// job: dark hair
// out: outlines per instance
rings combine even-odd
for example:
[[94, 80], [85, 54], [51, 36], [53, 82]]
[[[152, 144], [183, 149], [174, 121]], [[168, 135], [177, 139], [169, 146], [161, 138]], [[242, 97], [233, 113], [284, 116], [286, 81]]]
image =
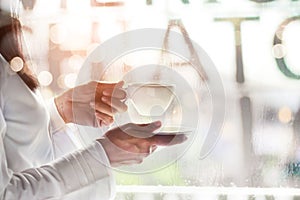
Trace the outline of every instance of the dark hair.
[[22, 34], [21, 29], [22, 27], [20, 22], [18, 19], [8, 16], [10, 17], [3, 17], [3, 15], [0, 15], [1, 18], [5, 20], [4, 18], [8, 19], [8, 24], [1, 27], [0, 28], [0, 52], [1, 54], [7, 62], [9, 62], [15, 57], [19, 57], [23, 60], [24, 64], [23, 69], [18, 72], [17, 73], [24, 82], [32, 91], [36, 89], [38, 87], [38, 83], [37, 78], [33, 75], [26, 62], [25, 55], [24, 57], [23, 51], [21, 39], [22, 39]]

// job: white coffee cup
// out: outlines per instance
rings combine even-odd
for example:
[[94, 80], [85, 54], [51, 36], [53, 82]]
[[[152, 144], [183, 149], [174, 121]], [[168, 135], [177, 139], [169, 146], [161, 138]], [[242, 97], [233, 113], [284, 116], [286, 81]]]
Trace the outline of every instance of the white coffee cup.
[[158, 83], [141, 83], [137, 82], [128, 84], [126, 89], [128, 97], [128, 99], [140, 116], [153, 117], [162, 116], [166, 111], [169, 107], [174, 98], [174, 94], [175, 86], [170, 84]]

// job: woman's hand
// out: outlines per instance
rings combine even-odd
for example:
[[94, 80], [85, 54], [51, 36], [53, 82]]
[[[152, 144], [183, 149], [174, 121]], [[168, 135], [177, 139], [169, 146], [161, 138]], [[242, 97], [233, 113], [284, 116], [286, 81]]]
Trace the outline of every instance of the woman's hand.
[[93, 126], [95, 127], [112, 124], [114, 119], [113, 117], [115, 113], [119, 112], [123, 112], [127, 110], [127, 107], [124, 101], [126, 97], [126, 92], [122, 88], [124, 82], [114, 83], [104, 83], [93, 81], [86, 84], [78, 86], [67, 91], [55, 98], [55, 103], [58, 110], [65, 123], [74, 123], [82, 125]]
[[121, 126], [111, 130], [106, 133], [103, 139], [96, 140], [101, 143], [107, 154], [109, 159], [112, 166], [128, 165], [132, 164], [141, 163], [143, 159], [152, 153], [159, 146], [169, 146], [181, 143], [187, 139], [185, 135], [182, 134], [178, 135], [155, 135], [153, 132], [161, 126], [161, 123], [159, 121], [148, 124], [132, 124], [132, 123]]

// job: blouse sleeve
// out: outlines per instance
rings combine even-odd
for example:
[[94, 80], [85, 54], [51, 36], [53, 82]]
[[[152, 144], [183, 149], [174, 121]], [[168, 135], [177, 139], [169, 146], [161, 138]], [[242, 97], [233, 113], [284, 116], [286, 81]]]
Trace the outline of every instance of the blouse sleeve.
[[113, 180], [109, 168], [109, 162], [103, 149], [99, 143], [95, 142], [86, 148], [67, 155], [49, 164], [36, 168], [27, 169], [21, 172], [14, 172], [8, 168], [7, 163], [6, 154], [3, 141], [3, 137], [6, 131], [6, 124], [1, 109], [0, 112], [0, 157], [1, 161], [0, 170], [0, 200], [7, 200], [16, 199], [21, 200], [60, 199], [78, 199], [78, 196], [74, 197], [74, 193], [78, 192], [87, 188], [92, 185], [102, 186], [97, 188], [98, 199], [107, 199], [112, 198], [114, 193], [113, 188]]
[[47, 106], [50, 116], [50, 133], [53, 134], [63, 129], [66, 125], [64, 121], [60, 115], [56, 107], [54, 100], [54, 98], [52, 98], [47, 102]]

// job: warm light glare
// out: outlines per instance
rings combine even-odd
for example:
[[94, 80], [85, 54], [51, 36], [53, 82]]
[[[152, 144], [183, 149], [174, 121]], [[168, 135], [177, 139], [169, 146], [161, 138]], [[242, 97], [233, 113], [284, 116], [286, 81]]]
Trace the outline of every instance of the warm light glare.
[[292, 112], [290, 108], [286, 107], [282, 107], [282, 109], [281, 107], [278, 113], [278, 119], [283, 123], [289, 123], [292, 119]]
[[52, 75], [49, 71], [43, 71], [39, 73], [38, 78], [39, 83], [43, 86], [49, 86], [53, 80], [53, 76]]
[[12, 70], [16, 72], [21, 71], [24, 65], [23, 60], [19, 57], [14, 57], [10, 62], [10, 66]]

